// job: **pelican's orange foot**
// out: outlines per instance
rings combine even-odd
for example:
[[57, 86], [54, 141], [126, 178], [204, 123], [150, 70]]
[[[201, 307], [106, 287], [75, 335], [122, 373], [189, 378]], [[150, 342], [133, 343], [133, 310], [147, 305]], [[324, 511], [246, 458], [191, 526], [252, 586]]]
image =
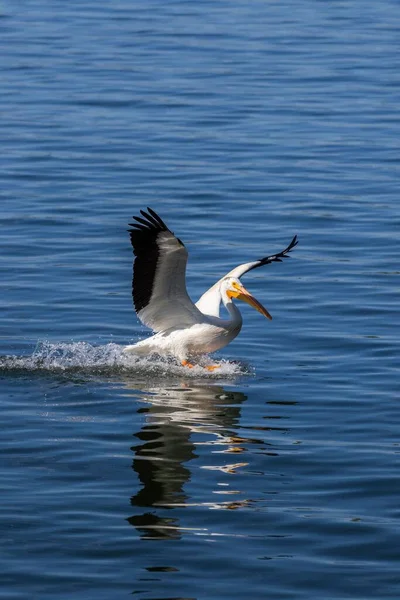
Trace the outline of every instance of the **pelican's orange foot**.
[[[182, 366], [189, 368], [194, 368], [195, 365], [186, 360], [182, 360], [181, 362]], [[211, 372], [221, 367], [219, 366], [221, 365], [208, 365], [204, 367], [207, 370]]]
[[184, 366], [190, 368], [195, 368], [193, 367], [195, 366], [186, 360], [182, 360], [181, 362], [182, 366]]

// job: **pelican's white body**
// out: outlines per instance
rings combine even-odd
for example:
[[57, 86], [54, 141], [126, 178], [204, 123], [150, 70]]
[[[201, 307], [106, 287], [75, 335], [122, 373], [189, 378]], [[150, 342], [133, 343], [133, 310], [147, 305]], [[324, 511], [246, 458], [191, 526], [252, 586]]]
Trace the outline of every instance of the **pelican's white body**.
[[[189, 325], [183, 322], [181, 326], [176, 326], [159, 332], [152, 336], [133, 345], [125, 347], [125, 351], [139, 355], [145, 355], [153, 353], [172, 355], [181, 360], [186, 360], [191, 357], [214, 352], [226, 346], [240, 333], [242, 325], [242, 318], [240, 312], [230, 299], [224, 293], [225, 285], [221, 285], [223, 280], [221, 280], [202, 297], [196, 305], [191, 305], [196, 307], [193, 316], [197, 321]], [[231, 317], [230, 319], [219, 319], [219, 311], [221, 299], [227, 309]], [[199, 310], [200, 305], [204, 310], [215, 314], [208, 314]], [[207, 304], [205, 295], [209, 294]]]

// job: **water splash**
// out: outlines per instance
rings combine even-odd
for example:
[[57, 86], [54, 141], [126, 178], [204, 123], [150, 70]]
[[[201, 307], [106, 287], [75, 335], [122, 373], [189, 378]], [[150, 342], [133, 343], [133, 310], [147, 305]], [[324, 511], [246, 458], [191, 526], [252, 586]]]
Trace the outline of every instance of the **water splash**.
[[182, 377], [216, 379], [236, 377], [250, 372], [245, 366], [238, 363], [225, 360], [211, 362], [220, 365], [218, 369], [212, 372], [207, 371], [203, 366], [197, 365], [191, 369], [179, 365], [175, 360], [156, 356], [148, 357], [137, 357], [131, 354], [124, 353], [123, 347], [113, 343], [98, 346], [94, 346], [86, 342], [62, 343], [52, 343], [46, 341], [38, 343], [33, 353], [27, 356], [18, 356], [12, 355], [0, 356], [0, 372], [15, 371], [66, 373], [78, 372], [83, 374], [110, 375], [121, 373], [149, 376], [177, 376]]

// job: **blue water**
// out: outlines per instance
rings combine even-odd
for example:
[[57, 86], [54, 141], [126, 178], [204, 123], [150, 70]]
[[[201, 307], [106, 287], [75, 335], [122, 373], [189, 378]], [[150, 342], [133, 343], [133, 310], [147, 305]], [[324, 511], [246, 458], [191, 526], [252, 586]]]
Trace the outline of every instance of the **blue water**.
[[[400, 6], [395, 1], [279, 2], [209, 1], [85, 1], [3, 0], [0, 6], [0, 169], [0, 409], [2, 457], [0, 471], [1, 599], [104, 600], [133, 597], [148, 600], [296, 599], [377, 600], [400, 598], [400, 489], [399, 326]], [[212, 374], [154, 360], [126, 358], [120, 347], [148, 335], [133, 313], [130, 293], [132, 254], [126, 229], [131, 216], [147, 206], [156, 209], [189, 249], [188, 288], [194, 300], [233, 266], [282, 250], [296, 233], [300, 241], [289, 260], [250, 272], [243, 283], [273, 314], [272, 323], [243, 303], [244, 327], [239, 337], [215, 357], [223, 366]]]

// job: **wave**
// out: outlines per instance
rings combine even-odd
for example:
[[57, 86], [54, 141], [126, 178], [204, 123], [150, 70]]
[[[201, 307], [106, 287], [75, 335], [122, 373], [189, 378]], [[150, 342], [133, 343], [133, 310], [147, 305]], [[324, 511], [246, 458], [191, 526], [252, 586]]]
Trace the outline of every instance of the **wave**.
[[[230, 378], [249, 373], [249, 369], [243, 364], [226, 360], [215, 361], [209, 358], [206, 362], [204, 356], [201, 363], [190, 369], [180, 365], [173, 359], [158, 356], [140, 357], [125, 353], [122, 346], [112, 343], [99, 346], [95, 346], [85, 342], [61, 343], [53, 343], [45, 341], [38, 343], [32, 355], [22, 356], [10, 355], [0, 356], [0, 371], [4, 372], [11, 371], [69, 373], [75, 372], [91, 374], [114, 374], [123, 373], [150, 376], [172, 376], [213, 379]], [[207, 371], [203, 365], [208, 363], [219, 364], [219, 368], [212, 372]]]

